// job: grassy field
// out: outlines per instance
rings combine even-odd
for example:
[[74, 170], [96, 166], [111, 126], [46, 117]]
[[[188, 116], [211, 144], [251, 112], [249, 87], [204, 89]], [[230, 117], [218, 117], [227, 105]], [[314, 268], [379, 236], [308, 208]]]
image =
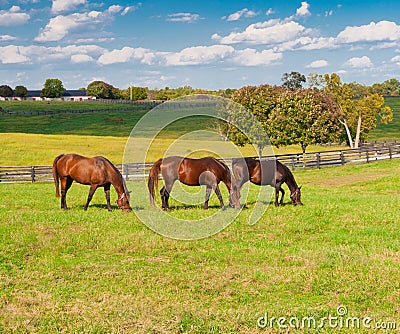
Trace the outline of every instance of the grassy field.
[[395, 139], [400, 140], [400, 98], [386, 98], [385, 103], [392, 109], [393, 113], [393, 121], [387, 124], [381, 124], [383, 123], [377, 124], [376, 129], [372, 130], [369, 135], [368, 140], [391, 140]]
[[[49, 183], [33, 184], [1, 184], [0, 190], [0, 333], [12, 333], [255, 333], [280, 331], [276, 321], [261, 330], [256, 322], [262, 317], [315, 318], [318, 322], [325, 317], [336, 317], [338, 306], [345, 306], [348, 312], [344, 317], [372, 318], [371, 329], [339, 329], [344, 333], [374, 332], [378, 321], [400, 326], [399, 292], [400, 288], [400, 249], [398, 209], [400, 205], [400, 173], [399, 160], [297, 172], [295, 176], [302, 187], [304, 207], [294, 207], [290, 204], [277, 208], [270, 205], [261, 220], [251, 227], [245, 221], [255, 203], [251, 195], [247, 206], [229, 227], [212, 237], [196, 241], [180, 241], [163, 237], [153, 232], [140, 222], [134, 213], [141, 209], [136, 207], [133, 213], [107, 212], [103, 191], [97, 191], [87, 212], [82, 211], [89, 187], [73, 184], [68, 196], [69, 212], [59, 210], [59, 199], [54, 198], [54, 185]], [[178, 202], [172, 202], [173, 214], [183, 218], [192, 217], [203, 211], [200, 207], [182, 208]], [[132, 205], [148, 196], [131, 183]], [[217, 201], [214, 194], [209, 213], [218, 212]], [[325, 321], [325, 327], [318, 331], [327, 333], [335, 331]], [[316, 332], [301, 328], [300, 332]]]

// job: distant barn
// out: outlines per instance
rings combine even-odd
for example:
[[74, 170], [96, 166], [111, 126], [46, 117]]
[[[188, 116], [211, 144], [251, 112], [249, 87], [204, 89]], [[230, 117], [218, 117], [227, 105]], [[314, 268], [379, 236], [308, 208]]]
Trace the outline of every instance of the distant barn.
[[40, 96], [41, 94], [41, 90], [28, 90], [28, 97], [24, 98], [18, 97], [17, 96], [9, 97], [3, 98], [5, 97], [0, 97], [0, 100], [26, 100], [43, 101], [47, 100], [48, 102], [49, 100], [56, 101], [85, 101], [94, 100], [97, 98], [93, 96], [87, 96], [86, 94], [86, 90], [66, 90], [60, 98], [44, 98]]

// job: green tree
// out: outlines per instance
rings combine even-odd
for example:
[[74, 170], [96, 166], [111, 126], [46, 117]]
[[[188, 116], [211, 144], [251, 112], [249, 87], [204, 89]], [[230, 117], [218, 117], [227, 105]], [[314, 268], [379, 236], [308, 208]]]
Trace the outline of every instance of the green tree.
[[301, 145], [303, 155], [310, 144], [325, 143], [337, 140], [340, 134], [340, 128], [338, 120], [339, 110], [337, 105], [331, 97], [317, 90], [311, 89], [306, 89], [302, 90], [286, 90], [279, 96], [276, 104], [269, 116], [268, 127], [271, 143], [278, 147], [295, 144]]
[[[232, 101], [236, 102], [244, 107], [256, 117], [263, 127], [267, 134], [269, 134], [269, 127], [268, 120], [270, 114], [275, 107], [278, 97], [284, 90], [282, 87], [266, 85], [262, 85], [258, 86], [249, 86], [243, 87], [233, 92], [231, 97]], [[236, 144], [239, 145], [243, 145], [250, 141], [258, 147], [260, 156], [264, 147], [269, 144], [269, 139], [259, 134], [259, 130], [257, 127], [253, 128], [248, 124], [247, 125], [244, 116], [231, 114], [233, 115], [229, 115], [230, 119], [235, 119], [235, 124], [244, 124], [241, 126], [246, 128], [246, 133], [251, 134], [252, 138], [246, 138], [235, 128], [228, 125], [221, 126], [222, 132], [227, 134], [226, 136]]]
[[[391, 108], [384, 105], [384, 97], [380, 94], [369, 94], [360, 98], [355, 98], [355, 95], [351, 85], [342, 82], [338, 74], [333, 73], [332, 75], [326, 74], [324, 77], [325, 83], [324, 91], [332, 96], [338, 105], [340, 110], [339, 121], [345, 128], [349, 144], [351, 148], [358, 148], [361, 139], [367, 136], [368, 132], [374, 128], [378, 120], [386, 123], [392, 121], [393, 115]], [[353, 135], [356, 138], [353, 140]]]
[[298, 72], [293, 72], [289, 73], [285, 73], [282, 77], [282, 81], [283, 81], [282, 87], [294, 90], [296, 89], [300, 89], [302, 88], [302, 84], [306, 82], [306, 77], [302, 74]]
[[0, 88], [0, 96], [3, 97], [12, 97], [14, 95], [14, 91], [13, 90], [10, 86], [6, 85], [1, 85]]
[[50, 98], [60, 98], [63, 94], [65, 91], [65, 89], [61, 80], [57, 79], [53, 78], [55, 79], [46, 79], [42, 90], [41, 91], [41, 97]]
[[121, 97], [120, 90], [109, 84], [102, 81], [93, 81], [88, 85], [86, 93], [87, 96], [93, 96], [97, 98], [104, 99], [117, 99]]
[[121, 90], [121, 95], [122, 99], [128, 100], [132, 99], [134, 101], [147, 99], [148, 95], [148, 88], [146, 87], [136, 87], [132, 86], [128, 88], [122, 91]]
[[15, 87], [15, 95], [21, 98], [25, 98], [29, 96], [27, 88], [24, 86], [23, 86], [20, 85]]

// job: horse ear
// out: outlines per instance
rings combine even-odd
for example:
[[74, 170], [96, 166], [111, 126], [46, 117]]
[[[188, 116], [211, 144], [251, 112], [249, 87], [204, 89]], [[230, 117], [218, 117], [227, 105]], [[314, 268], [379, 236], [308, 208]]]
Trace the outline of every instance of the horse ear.
[[299, 189], [303, 188], [302, 187], [302, 186], [303, 185], [299, 186]]

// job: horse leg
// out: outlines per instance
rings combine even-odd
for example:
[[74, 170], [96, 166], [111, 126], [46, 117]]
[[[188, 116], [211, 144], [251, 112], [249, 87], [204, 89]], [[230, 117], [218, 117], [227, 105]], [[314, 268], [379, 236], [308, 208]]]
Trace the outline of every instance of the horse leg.
[[208, 204], [212, 189], [212, 187], [208, 185], [206, 187], [206, 194], [204, 206], [204, 209], [208, 209]]
[[285, 193], [284, 189], [281, 187], [280, 186], [280, 191], [282, 194], [281, 199], [279, 203], [281, 205], [283, 205], [283, 201]]
[[279, 184], [278, 184], [276, 185], [275, 186], [275, 206], [279, 206], [278, 197], [279, 199], [279, 192], [281, 188]]
[[220, 202], [220, 205], [223, 210], [224, 210], [224, 205], [222, 197], [218, 184], [217, 183], [214, 190]]
[[160, 193], [162, 200], [162, 208], [166, 210], [169, 210], [169, 205], [168, 201], [170, 196], [170, 193], [172, 189], [173, 183], [174, 185], [175, 180], [172, 182], [168, 182], [164, 185], [160, 191]]
[[92, 184], [90, 188], [89, 193], [86, 204], [85, 203], [84, 210], [86, 211], [91, 200], [95, 192], [98, 187], [98, 185], [94, 184]]
[[106, 184], [104, 187], [105, 194], [107, 203], [107, 207], [108, 211], [112, 211], [112, 209], [110, 201], [110, 188], [111, 184]]
[[68, 210], [67, 204], [66, 201], [66, 196], [67, 192], [71, 186], [73, 182], [73, 179], [67, 176], [67, 177], [62, 178], [60, 184], [61, 182], [61, 209]]

